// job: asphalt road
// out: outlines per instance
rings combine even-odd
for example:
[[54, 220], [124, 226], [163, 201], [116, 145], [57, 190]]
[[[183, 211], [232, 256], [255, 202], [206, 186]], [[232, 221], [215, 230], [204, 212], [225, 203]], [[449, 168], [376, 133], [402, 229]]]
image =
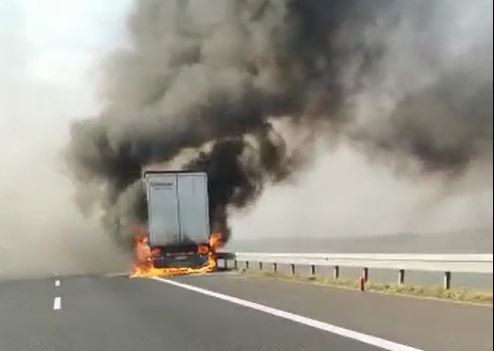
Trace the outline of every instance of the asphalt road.
[[179, 277], [168, 282], [146, 279], [129, 279], [125, 277], [86, 276], [17, 281], [0, 281], [0, 351], [33, 350], [67, 351], [74, 350], [188, 350], [267, 350], [324, 350], [367, 351], [389, 349], [399, 351], [411, 350], [407, 346], [424, 350], [492, 350], [492, 308], [443, 302], [356, 292], [246, 276], [229, 273], [217, 273], [212, 275]]

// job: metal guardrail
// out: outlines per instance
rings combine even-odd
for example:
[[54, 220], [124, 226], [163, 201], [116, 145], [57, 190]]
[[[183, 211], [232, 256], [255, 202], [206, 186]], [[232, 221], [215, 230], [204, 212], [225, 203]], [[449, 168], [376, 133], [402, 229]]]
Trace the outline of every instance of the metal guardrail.
[[296, 266], [310, 266], [313, 275], [317, 266], [333, 266], [333, 279], [338, 279], [340, 267], [357, 267], [362, 268], [362, 278], [367, 281], [370, 268], [379, 269], [390, 269], [398, 271], [398, 283], [403, 284], [405, 280], [405, 270], [443, 272], [444, 274], [443, 288], [449, 289], [451, 285], [451, 272], [466, 273], [480, 273], [493, 274], [493, 254], [387, 254], [339, 253], [309, 253], [305, 254], [295, 253], [258, 253], [236, 252], [220, 252], [218, 258], [224, 261], [226, 268], [229, 260], [233, 260], [236, 269], [239, 261], [244, 262], [248, 269], [250, 263], [257, 262], [261, 270], [265, 262], [273, 265], [273, 271], [277, 271], [279, 264], [291, 265], [291, 274], [295, 274]]

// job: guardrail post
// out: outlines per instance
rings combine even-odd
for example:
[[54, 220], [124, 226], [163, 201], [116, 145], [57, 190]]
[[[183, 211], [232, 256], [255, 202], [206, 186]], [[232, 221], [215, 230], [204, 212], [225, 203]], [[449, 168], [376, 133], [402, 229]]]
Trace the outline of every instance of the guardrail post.
[[263, 265], [262, 261], [259, 261], [259, 270], [263, 270]]
[[333, 269], [333, 279], [337, 280], [338, 278], [339, 280], [340, 269], [339, 271], [339, 266], [334, 266]]
[[444, 277], [443, 284], [444, 289], [449, 290], [451, 286], [451, 272], [448, 271], [444, 273]]
[[359, 290], [361, 291], [365, 291], [365, 284], [366, 282], [363, 276], [361, 276], [360, 278], [359, 276], [358, 282]]
[[236, 258], [234, 261], [234, 269], [237, 270], [238, 270], [238, 262]]
[[249, 262], [247, 259], [245, 262], [245, 268], [248, 269], [249, 269]]
[[366, 267], [364, 267], [362, 273], [362, 275], [364, 282], [367, 282], [369, 277], [369, 269]]
[[277, 271], [277, 267], [278, 269], [277, 264], [278, 263], [273, 263], [273, 272], [276, 273]]
[[295, 275], [295, 264], [291, 264], [290, 267], [291, 265], [291, 274], [294, 275]]
[[314, 276], [315, 274], [315, 265], [311, 265], [311, 275]]
[[405, 271], [404, 269], [400, 269], [399, 272], [398, 279], [398, 283], [399, 285], [403, 285], [405, 280]]

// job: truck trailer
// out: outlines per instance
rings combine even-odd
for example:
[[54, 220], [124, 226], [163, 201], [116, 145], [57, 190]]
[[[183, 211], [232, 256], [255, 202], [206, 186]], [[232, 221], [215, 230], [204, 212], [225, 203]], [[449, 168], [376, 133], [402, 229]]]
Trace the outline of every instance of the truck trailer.
[[144, 172], [143, 177], [146, 193], [148, 212], [148, 244], [150, 248], [152, 264], [157, 268], [188, 267], [201, 267], [207, 264], [210, 248], [210, 234], [211, 230], [209, 222], [207, 176], [206, 172], [170, 171], [148, 171]]

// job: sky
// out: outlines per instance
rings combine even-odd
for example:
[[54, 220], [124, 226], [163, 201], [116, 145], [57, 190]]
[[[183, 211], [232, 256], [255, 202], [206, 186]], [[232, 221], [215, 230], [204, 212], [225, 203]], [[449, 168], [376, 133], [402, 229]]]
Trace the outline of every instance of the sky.
[[[100, 107], [101, 101], [98, 88], [101, 77], [99, 63], [109, 51], [125, 43], [125, 16], [130, 6], [130, 1], [126, 0], [106, 2], [92, 0], [71, 1], [69, 6], [67, 1], [51, 0], [0, 0], [0, 94], [0, 160], [4, 165], [3, 170], [4, 174], [0, 179], [0, 186], [6, 182], [13, 181], [12, 177], [5, 176], [5, 172], [19, 173], [21, 164], [45, 163], [49, 158], [52, 162], [61, 156], [54, 150], [60, 150], [67, 141], [70, 121], [97, 113]], [[38, 171], [53, 171], [52, 164], [47, 165]], [[10, 167], [10, 162], [19, 165]]]
[[64, 85], [87, 84], [85, 76], [100, 56], [113, 47], [124, 44], [125, 38], [125, 22], [124, 17], [132, 3], [128, 0], [106, 2], [91, 0], [77, 0], [68, 2], [57, 0], [1, 0], [0, 5], [0, 18], [3, 52], [0, 60], [3, 73], [9, 71], [14, 74], [23, 74], [32, 78]]
[[[68, 121], [86, 116], [97, 112], [99, 103], [97, 86], [100, 79], [98, 64], [108, 51], [123, 44], [125, 40], [125, 14], [129, 9], [130, 1], [126, 0], [108, 2], [94, 1], [71, 1], [69, 7], [65, 1], [51, 0], [0, 0], [0, 59], [1, 99], [2, 123], [1, 134], [3, 143], [14, 136], [22, 129], [22, 135], [27, 131], [50, 132], [56, 127], [58, 133], [66, 133]], [[3, 156], [16, 146], [6, 147], [2, 144]], [[60, 142], [62, 138], [56, 138], [52, 143]]]
[[[39, 245], [49, 243], [46, 257], [74, 256], [70, 250], [78, 248], [82, 262], [87, 262], [87, 255], [100, 259], [111, 247], [94, 223], [88, 223], [72, 201], [73, 189], [62, 159], [62, 151], [68, 140], [70, 123], [75, 120], [96, 114], [101, 107], [101, 61], [114, 49], [126, 45], [125, 17], [133, 5], [131, 0], [106, 1], [96, 0], [0, 0], [0, 198], [9, 200], [0, 207], [0, 250], [9, 250], [12, 258], [21, 247], [39, 254]], [[457, 191], [445, 193], [439, 181], [404, 179], [383, 165], [372, 165], [354, 149], [339, 146], [330, 153], [327, 146], [321, 145], [315, 162], [294, 182], [268, 188], [256, 205], [235, 214], [233, 220], [234, 237], [295, 236], [302, 232], [309, 236], [381, 234], [413, 230], [421, 232], [492, 226], [492, 181], [484, 179], [465, 180], [465, 184], [476, 183], [480, 186], [456, 186]], [[63, 262], [72, 267], [80, 266], [80, 262], [67, 259]], [[53, 267], [41, 265], [40, 270], [50, 271]], [[95, 239], [98, 244], [97, 250], [93, 246]]]

